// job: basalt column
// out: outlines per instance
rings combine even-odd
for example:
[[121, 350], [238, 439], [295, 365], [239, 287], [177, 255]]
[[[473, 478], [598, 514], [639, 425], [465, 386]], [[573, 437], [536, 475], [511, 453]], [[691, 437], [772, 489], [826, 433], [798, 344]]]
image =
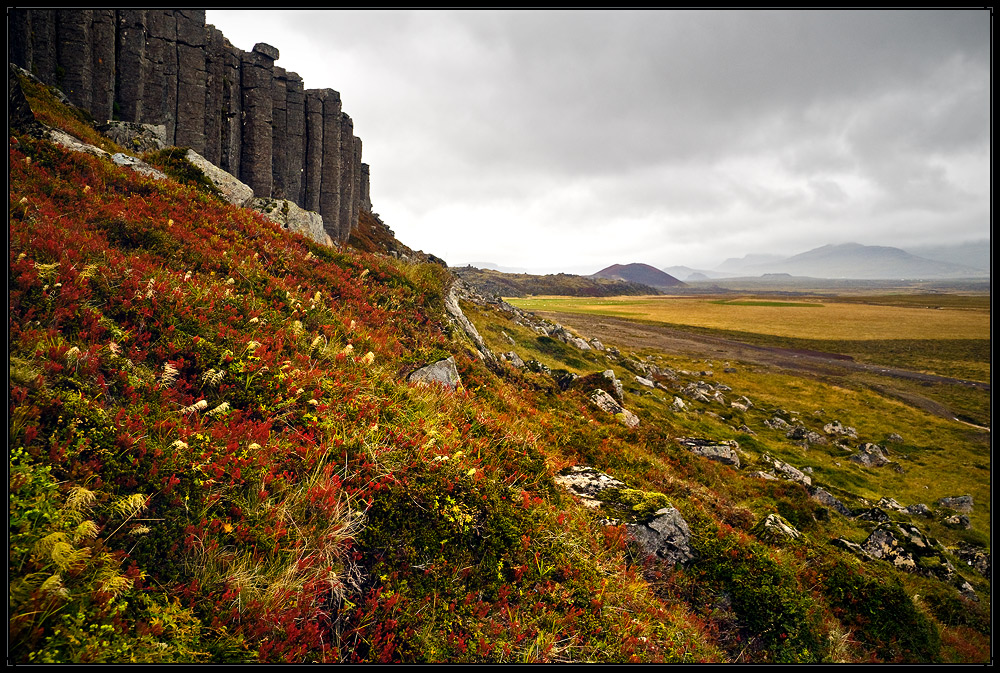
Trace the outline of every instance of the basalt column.
[[167, 144], [173, 144], [176, 130], [178, 65], [176, 39], [177, 13], [169, 10], [149, 10], [147, 17], [147, 61], [145, 75], [145, 84], [141, 119], [137, 120], [148, 123], [165, 125]]
[[203, 156], [212, 163], [221, 167], [222, 159], [222, 128], [226, 114], [223, 102], [223, 94], [225, 74], [224, 35], [212, 25], [206, 25], [206, 46], [205, 50], [206, 70], [205, 113], [204, 124], [205, 146]]
[[361, 183], [359, 203], [360, 209], [367, 213], [371, 213], [372, 208], [370, 196], [370, 169], [369, 165], [365, 163], [360, 163], [360, 179]]
[[92, 22], [91, 10], [68, 10], [59, 10], [56, 16], [57, 50], [57, 85], [67, 96], [73, 104], [88, 110], [91, 106], [92, 96], [92, 54], [90, 30]]
[[307, 210], [320, 212], [320, 197], [322, 189], [322, 165], [324, 140], [323, 133], [323, 106], [329, 90], [311, 90], [305, 90], [306, 130], [303, 175], [303, 201], [299, 203]]
[[30, 39], [32, 58], [29, 69], [40, 79], [47, 84], [57, 86], [56, 75], [57, 58], [56, 53], [57, 40], [56, 35], [56, 10], [31, 10], [31, 39]]
[[270, 198], [273, 186], [272, 171], [272, 81], [274, 73], [274, 62], [279, 56], [278, 49], [263, 43], [257, 43], [251, 52], [243, 54], [241, 73], [242, 77], [243, 123], [240, 179], [251, 187], [257, 196]]
[[305, 98], [302, 80], [296, 73], [288, 72], [286, 86], [286, 114], [287, 122], [285, 134], [285, 143], [287, 158], [285, 165], [286, 173], [284, 179], [285, 190], [288, 198], [299, 204], [303, 203], [303, 171], [305, 148], [306, 124]]
[[95, 120], [101, 124], [113, 118], [114, 110], [115, 73], [116, 18], [114, 10], [96, 9], [92, 11], [91, 39], [92, 45], [91, 59], [92, 69], [92, 97], [90, 111]]
[[353, 207], [354, 195], [354, 164], [353, 121], [348, 115], [341, 113], [341, 120], [340, 183], [340, 190], [341, 194], [339, 203], [338, 226], [339, 235], [338, 240], [348, 240], [352, 226], [351, 216]]
[[272, 196], [276, 198], [289, 198], [286, 182], [288, 157], [287, 144], [287, 72], [282, 68], [275, 66], [271, 85], [272, 103], [272, 175], [273, 183]]
[[116, 71], [115, 99], [118, 105], [121, 121], [141, 122], [143, 117], [144, 99], [148, 93], [144, 84], [145, 75], [150, 70], [146, 50], [147, 35], [146, 31], [147, 17], [147, 10], [117, 10]]
[[341, 191], [341, 140], [342, 112], [339, 92], [327, 89], [327, 95], [323, 105], [323, 144], [321, 173], [322, 177], [320, 197], [320, 212], [324, 221], [324, 227], [333, 240], [341, 240], [339, 224]]
[[222, 107], [226, 112], [221, 120], [222, 128], [222, 153], [220, 167], [235, 176], [241, 175], [242, 138], [242, 97], [241, 68], [242, 52], [223, 38], [223, 49], [221, 53], [223, 64], [222, 95]]
[[207, 36], [204, 10], [177, 10], [175, 14], [176, 18], [176, 44], [178, 68], [176, 126], [174, 145], [188, 147], [201, 154], [205, 153], [206, 79], [206, 56]]
[[32, 33], [31, 18], [31, 11], [22, 9], [11, 9], [8, 13], [8, 57], [10, 62], [14, 63], [27, 70], [31, 70], [32, 60], [32, 53], [31, 37]]
[[361, 167], [362, 145], [361, 139], [356, 136], [352, 138], [353, 142], [352, 176], [353, 184], [352, 190], [351, 213], [348, 231], [348, 238], [351, 230], [357, 226], [360, 213], [361, 193]]

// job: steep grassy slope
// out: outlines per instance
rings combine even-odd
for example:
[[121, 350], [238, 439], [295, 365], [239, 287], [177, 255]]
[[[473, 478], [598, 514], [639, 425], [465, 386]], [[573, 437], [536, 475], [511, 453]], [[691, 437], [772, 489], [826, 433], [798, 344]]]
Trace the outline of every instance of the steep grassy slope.
[[[826, 542], [833, 536], [862, 540], [871, 524], [821, 515], [803, 487], [787, 482], [762, 480], [692, 455], [673, 442], [679, 436], [736, 437], [755, 461], [766, 448], [791, 461], [802, 450], [780, 437], [741, 434], [739, 412], [675, 414], [658, 397], [628, 391], [625, 402], [643, 418], [633, 430], [590, 405], [583, 389], [561, 390], [548, 375], [485, 366], [445, 320], [443, 299], [450, 277], [439, 264], [407, 264], [373, 254], [322, 247], [188, 185], [145, 179], [94, 157], [74, 154], [21, 134], [10, 143], [9, 237], [10, 655], [13, 662], [476, 661], [982, 661], [988, 654], [989, 615], [946, 582], [897, 572], [884, 562], [864, 564]], [[605, 470], [638, 489], [664, 494], [690, 524], [695, 561], [675, 570], [642, 555], [622, 526], [605, 525], [552, 481], [561, 469], [580, 462]], [[534, 344], [540, 356], [587, 373], [612, 367], [634, 389], [628, 368], [602, 354], [587, 355], [472, 305], [465, 306], [492, 348], [503, 351], [502, 331], [512, 335], [519, 350]], [[464, 386], [455, 392], [406, 383], [409, 371], [451, 355], [458, 363]], [[775, 542], [753, 531], [759, 518], [779, 512], [808, 536], [801, 542]], [[845, 486], [879, 492], [880, 481], [858, 468]], [[971, 541], [982, 543], [983, 511], [978, 491]], [[790, 394], [809, 400], [815, 391], [797, 390], [760, 402], [770, 410]], [[748, 394], [764, 397], [768, 380], [747, 377]], [[834, 455], [811, 454], [811, 465], [830, 470]], [[990, 583], [969, 576], [986, 603]], [[922, 434], [910, 450], [931, 458]], [[957, 534], [930, 521], [949, 545]], [[864, 430], [873, 435], [885, 429], [873, 420]]]

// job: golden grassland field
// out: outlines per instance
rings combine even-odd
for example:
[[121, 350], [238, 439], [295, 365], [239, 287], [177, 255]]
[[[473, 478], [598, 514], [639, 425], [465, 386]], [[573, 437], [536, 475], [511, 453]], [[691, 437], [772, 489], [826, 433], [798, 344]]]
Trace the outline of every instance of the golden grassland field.
[[665, 296], [594, 298], [564, 297], [540, 297], [508, 300], [513, 304], [526, 310], [597, 314], [716, 329], [747, 331], [777, 336], [811, 339], [862, 340], [875, 339], [989, 339], [990, 331], [989, 297], [960, 297], [961, 301], [945, 296], [934, 295], [923, 300], [911, 298], [888, 306], [884, 295], [873, 299], [879, 304], [859, 303], [864, 298], [852, 297], [786, 301], [760, 300], [752, 298], [685, 297]]

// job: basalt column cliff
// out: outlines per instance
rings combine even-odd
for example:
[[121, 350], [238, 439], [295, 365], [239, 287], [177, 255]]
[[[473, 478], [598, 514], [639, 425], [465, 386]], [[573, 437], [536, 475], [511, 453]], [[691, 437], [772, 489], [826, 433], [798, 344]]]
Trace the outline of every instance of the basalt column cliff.
[[342, 111], [339, 93], [330, 89], [304, 89], [302, 78], [275, 65], [279, 49], [259, 42], [249, 53], [235, 48], [215, 26], [206, 25], [204, 10], [71, 10], [13, 9], [8, 12], [10, 61], [27, 69], [43, 81], [61, 89], [75, 105], [87, 109], [98, 122], [112, 119], [165, 126], [167, 144], [189, 147], [252, 187], [256, 196], [288, 199], [322, 215], [325, 229], [334, 241], [345, 241], [357, 223], [360, 210], [371, 211], [367, 165], [361, 162], [361, 140], [354, 136], [352, 119]]

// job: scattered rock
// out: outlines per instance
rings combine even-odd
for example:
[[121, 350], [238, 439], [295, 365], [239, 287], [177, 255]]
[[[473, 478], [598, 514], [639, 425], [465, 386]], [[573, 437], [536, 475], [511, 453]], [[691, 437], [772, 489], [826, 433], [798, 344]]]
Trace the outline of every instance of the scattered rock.
[[852, 455], [848, 458], [851, 461], [867, 467], [880, 467], [889, 463], [889, 461], [885, 454], [885, 449], [878, 445], [869, 443], [859, 445], [859, 453]]
[[987, 579], [991, 579], [991, 554], [983, 549], [969, 544], [964, 544], [957, 549], [956, 554], [964, 563], [975, 570], [981, 575]]
[[840, 501], [834, 496], [824, 489], [820, 487], [814, 487], [810, 489], [811, 498], [836, 511], [847, 518], [852, 515], [851, 511]]
[[971, 495], [946, 497], [936, 501], [939, 506], [965, 513], [971, 513], [973, 510], [973, 499]]
[[656, 387], [655, 386], [654, 382], [646, 378], [637, 376], [635, 379], [637, 383], [646, 387], [652, 388]]
[[853, 438], [857, 438], [857, 432], [855, 428], [843, 426], [840, 421], [834, 421], [829, 423], [823, 427], [824, 432], [831, 435], [841, 435]]
[[903, 437], [896, 433], [891, 433], [886, 439], [887, 442], [896, 443], [903, 443]]
[[461, 384], [461, 381], [454, 357], [453, 356], [426, 366], [415, 371], [409, 375], [408, 381], [415, 383], [430, 384], [436, 384], [454, 390]]
[[655, 518], [647, 524], [626, 524], [627, 528], [644, 551], [665, 561], [671, 565], [682, 564], [694, 559], [689, 545], [691, 536], [690, 529], [678, 510], [671, 506], [657, 510]]
[[604, 351], [605, 349], [603, 343], [596, 338], [592, 338], [589, 342], [592, 348], [597, 351]]
[[954, 515], [945, 517], [943, 520], [944, 524], [952, 528], [965, 529], [967, 530], [971, 528], [971, 523], [969, 518], [963, 514], [956, 514]]
[[612, 396], [602, 389], [595, 389], [590, 396], [591, 401], [599, 408], [613, 415], [620, 421], [630, 428], [636, 428], [639, 424], [639, 419], [635, 414], [621, 406]]
[[877, 504], [878, 507], [904, 513], [907, 510], [899, 503], [892, 498], [882, 497]]
[[734, 440], [723, 440], [719, 441], [697, 438], [679, 438], [675, 441], [695, 454], [740, 469], [740, 459], [737, 453], [738, 443]]
[[508, 362], [515, 367], [519, 369], [525, 368], [525, 364], [523, 360], [519, 357], [517, 353], [513, 351], [508, 351], [510, 352], [500, 354], [500, 358]]
[[770, 514], [758, 523], [751, 531], [760, 539], [773, 543], [781, 542], [790, 539], [800, 539], [804, 536], [780, 516], [776, 514]]
[[515, 340], [511, 337], [504, 331], [501, 332], [501, 337], [507, 344], [512, 346], [516, 344]]
[[928, 518], [933, 516], [931, 511], [927, 505], [921, 503], [909, 505], [905, 509], [907, 514], [923, 516]]
[[686, 410], [687, 406], [685, 402], [679, 397], [675, 396], [671, 405], [670, 409], [676, 412], [680, 412]]
[[623, 402], [623, 387], [620, 381], [617, 379], [613, 370], [609, 369], [601, 372], [601, 375], [610, 382], [613, 389], [614, 390], [610, 392], [619, 403]]
[[855, 516], [859, 520], [881, 523], [890, 521], [890, 518], [886, 512], [878, 507], [875, 507], [859, 511]]
[[765, 421], [765, 425], [770, 428], [778, 430], [783, 430], [790, 427], [790, 424], [783, 419], [775, 415], [770, 421]]
[[577, 337], [569, 336], [565, 342], [579, 349], [580, 350], [587, 351], [591, 350], [591, 346], [584, 339]]
[[807, 444], [817, 444], [821, 445], [829, 443], [827, 439], [821, 435], [802, 426], [795, 426], [785, 434], [787, 438], [795, 440], [803, 441]]
[[782, 478], [800, 483], [807, 486], [811, 486], [811, 478], [796, 468], [790, 465], [772, 457], [766, 453], [762, 456], [762, 460], [773, 467], [775, 471], [779, 473]]

